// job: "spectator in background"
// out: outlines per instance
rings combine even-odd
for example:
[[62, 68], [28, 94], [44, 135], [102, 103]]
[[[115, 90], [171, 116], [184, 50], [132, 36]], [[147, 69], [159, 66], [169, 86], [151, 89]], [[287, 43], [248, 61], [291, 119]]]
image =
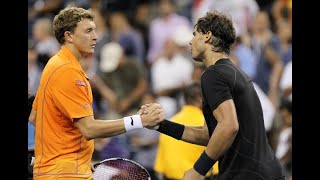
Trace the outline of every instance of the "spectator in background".
[[291, 61], [289, 62], [288, 62], [286, 66], [285, 66], [280, 80], [280, 84], [281, 96], [286, 99], [290, 101], [292, 101], [292, 61]]
[[110, 24], [111, 38], [112, 41], [117, 42], [120, 44], [124, 51], [124, 54], [132, 60], [134, 60], [144, 65], [145, 50], [143, 38], [141, 33], [133, 27], [131, 26], [125, 13], [120, 11], [115, 11], [117, 12], [113, 12], [109, 13], [108, 23]]
[[107, 25], [107, 20], [106, 15], [104, 15], [101, 8], [97, 7], [91, 9], [93, 11], [95, 15], [95, 19], [94, 20], [96, 25], [97, 39], [96, 45], [95, 47], [94, 60], [97, 61], [97, 65], [99, 65], [100, 64], [101, 50], [103, 46], [107, 43], [111, 42], [111, 37], [110, 30]]
[[[175, 139], [171, 137], [164, 134], [160, 134], [159, 141], [158, 150], [156, 155], [155, 168], [156, 172], [163, 175], [165, 180], [170, 179], [180, 180], [183, 178], [184, 172], [192, 168], [194, 164], [198, 158], [205, 149], [205, 146], [196, 145], [181, 141]], [[199, 83], [195, 82], [190, 85], [185, 87], [183, 91], [183, 95], [185, 103], [179, 112], [170, 119], [171, 121], [189, 126], [202, 126], [205, 122], [204, 117], [201, 110], [202, 103], [201, 98], [201, 91]], [[208, 173], [208, 175], [211, 174], [216, 175], [218, 172], [218, 162], [213, 166], [213, 170]]]
[[236, 57], [236, 63], [250, 78], [254, 78], [256, 71], [257, 60], [255, 54], [250, 47], [247, 47], [242, 41], [241, 34], [239, 34], [236, 39], [235, 43], [232, 46], [231, 54]]
[[255, 75], [253, 79], [256, 84], [261, 88], [264, 93], [268, 95], [269, 98], [275, 107], [278, 107], [279, 99], [279, 82], [281, 75], [283, 66], [280, 55], [280, 43], [279, 39], [276, 34], [271, 31], [270, 26], [270, 22], [268, 14], [266, 11], [259, 11], [256, 16], [252, 25], [252, 30], [251, 41], [250, 39], [251, 44], [250, 45], [256, 55], [257, 59], [257, 64], [256, 71]]
[[37, 50], [39, 59], [38, 60], [42, 68], [46, 65], [47, 61], [56, 53], [60, 50], [60, 45], [56, 39], [54, 38], [52, 28], [52, 21], [48, 18], [39, 18], [41, 19], [37, 19], [33, 27], [33, 37], [36, 43], [35, 48]]
[[175, 5], [173, 0], [160, 0], [158, 6], [158, 8], [159, 16], [158, 16], [150, 22], [149, 39], [149, 49], [147, 55], [147, 59], [149, 64], [152, 64], [157, 59], [161, 56], [163, 55], [165, 48], [165, 43], [167, 39], [172, 37], [172, 35], [177, 27], [182, 26], [188, 27], [192, 30], [192, 26], [190, 21], [185, 17], [177, 14], [175, 9]]
[[203, 16], [206, 12], [214, 10], [217, 10], [227, 14], [231, 16], [233, 20], [234, 25], [237, 24], [238, 26], [239, 31], [243, 33], [247, 33], [254, 18], [259, 9], [259, 7], [256, 1], [257, 0], [197, 0], [193, 8], [193, 23], [195, 23], [199, 17]]
[[287, 22], [283, 22], [278, 24], [277, 33], [278, 36], [280, 41], [280, 53], [281, 59], [283, 66], [286, 66], [287, 63], [292, 60], [292, 45], [291, 41], [292, 37], [292, 26]]
[[31, 95], [35, 95], [39, 86], [41, 74], [42, 74], [42, 69], [38, 62], [38, 53], [36, 49], [35, 50], [35, 45], [33, 41], [29, 39], [28, 44], [28, 91]]
[[39, 18], [46, 17], [50, 19], [54, 19], [52, 18], [65, 6], [64, 1], [65, 0], [33, 0], [33, 3], [29, 5], [32, 5], [29, 12], [29, 18]]
[[132, 112], [136, 112], [140, 109], [140, 105], [141, 99], [144, 94], [148, 88], [148, 83], [146, 79], [146, 70], [143, 64], [133, 60], [129, 60], [131, 59], [125, 55], [124, 50], [120, 44], [116, 42], [111, 42], [104, 45], [101, 52], [101, 60], [99, 68], [101, 72], [98, 75], [103, 81], [106, 86], [108, 86], [115, 96], [115, 105], [112, 106], [116, 109], [109, 109], [105, 117], [120, 117], [127, 114]]
[[180, 51], [178, 51], [179, 46], [177, 46], [177, 42], [175, 37], [170, 37], [166, 42], [164, 48], [164, 54], [160, 57], [152, 64], [150, 73], [151, 77], [151, 83], [153, 92], [155, 93], [157, 97], [156, 101], [162, 105], [164, 110], [166, 114], [166, 118], [169, 118], [177, 112], [180, 107], [179, 100], [181, 96], [181, 90], [186, 86], [192, 82], [191, 78], [193, 69], [193, 63], [189, 59], [182, 55]]
[[194, 65], [193, 73], [192, 74], [192, 81], [194, 82], [198, 82], [200, 83], [202, 73], [203, 73], [205, 69], [205, 65], [203, 63], [195, 62]]
[[292, 25], [292, 0], [274, 0], [273, 3], [269, 4], [271, 5], [270, 11], [272, 23], [272, 30], [275, 31], [279, 28], [278, 25], [284, 22], [289, 23], [291, 27]]
[[28, 0], [28, 38], [32, 38], [32, 27], [33, 27], [36, 20], [40, 18], [48, 18], [51, 20], [53, 19], [54, 15], [55, 15], [65, 6], [64, 1], [65, 0]]
[[146, 57], [147, 52], [149, 48], [149, 43], [148, 39], [149, 33], [149, 25], [151, 21], [153, 18], [153, 14], [151, 14], [155, 11], [152, 11], [151, 3], [147, 1], [143, 1], [143, 0], [138, 4], [133, 13], [134, 13], [132, 23], [135, 28], [142, 34], [142, 36], [144, 47], [144, 54], [143, 61], [146, 67], [148, 64]]
[[282, 99], [284, 100], [281, 103], [280, 108], [282, 123], [282, 128], [281, 128], [278, 140], [278, 145], [277, 143], [275, 154], [276, 152], [276, 157], [279, 159], [282, 164], [284, 168], [284, 172], [286, 177], [291, 177], [292, 175], [292, 102], [286, 99]]
[[254, 87], [260, 100], [263, 112], [264, 123], [266, 132], [267, 132], [268, 138], [270, 138], [271, 134], [270, 134], [273, 127], [274, 120], [276, 113], [276, 108], [272, 103], [269, 98], [261, 89], [257, 84], [253, 82]]

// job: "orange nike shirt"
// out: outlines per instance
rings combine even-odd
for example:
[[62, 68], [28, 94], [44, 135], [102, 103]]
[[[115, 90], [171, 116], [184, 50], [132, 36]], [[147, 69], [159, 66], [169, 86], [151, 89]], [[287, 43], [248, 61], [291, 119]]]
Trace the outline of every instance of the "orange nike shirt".
[[93, 140], [88, 141], [83, 137], [78, 128], [73, 125], [73, 118], [79, 118], [93, 115], [92, 102], [93, 98], [90, 84], [87, 76], [81, 67], [78, 61], [71, 52], [71, 51], [64, 46], [62, 46], [61, 50], [49, 60], [43, 71], [38, 90], [32, 107], [37, 111], [35, 130], [35, 149], [34, 180], [43, 179], [70, 178], [75, 179], [92, 179], [92, 174], [90, 164], [94, 147]]

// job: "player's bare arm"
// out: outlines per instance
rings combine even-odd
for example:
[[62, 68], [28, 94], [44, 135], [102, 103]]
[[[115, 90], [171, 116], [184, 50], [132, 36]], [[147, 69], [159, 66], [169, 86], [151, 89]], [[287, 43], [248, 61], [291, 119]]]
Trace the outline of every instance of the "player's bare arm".
[[[125, 120], [123, 119], [109, 120], [95, 120], [93, 116], [86, 116], [88, 117], [78, 118], [80, 119], [75, 119], [74, 123], [75, 125], [81, 132], [86, 139], [89, 140], [97, 138], [102, 138], [111, 137], [116, 135], [121, 134], [126, 132]], [[147, 110], [147, 113], [143, 114], [142, 113], [140, 117], [141, 119], [141, 128], [144, 127], [152, 127], [164, 120], [164, 117], [163, 110], [160, 104], [153, 103]], [[135, 127], [135, 122], [133, 118], [131, 124]]]
[[37, 111], [33, 109], [32, 109], [30, 114], [29, 117], [29, 122], [34, 125], [35, 125]]
[[229, 99], [220, 104], [213, 112], [213, 116], [215, 117], [217, 121], [217, 125], [211, 137], [207, 146], [206, 152], [212, 159], [217, 160], [220, 156], [224, 154], [225, 151], [229, 149], [235, 138], [239, 129], [239, 125], [238, 123], [236, 111], [234, 103], [232, 99]]
[[205, 146], [208, 144], [209, 140], [209, 134], [206, 122], [205, 121], [203, 126], [185, 126], [185, 127], [181, 140], [187, 142], [194, 144]]
[[[149, 129], [157, 130], [158, 131], [162, 133], [172, 137], [176, 139], [184, 141], [189, 143], [206, 146], [208, 144], [209, 138], [209, 134], [206, 122], [205, 121], [203, 126], [187, 126], [167, 120], [165, 120], [155, 126], [150, 126]], [[139, 112], [143, 114], [147, 110], [149, 105], [147, 104], [142, 106], [140, 111]]]

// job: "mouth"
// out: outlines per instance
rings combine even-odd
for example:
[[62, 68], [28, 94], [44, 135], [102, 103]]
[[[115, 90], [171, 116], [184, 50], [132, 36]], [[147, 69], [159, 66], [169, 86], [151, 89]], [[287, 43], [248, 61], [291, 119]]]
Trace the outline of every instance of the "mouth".
[[92, 47], [90, 48], [95, 48], [95, 44], [94, 44], [90, 46]]

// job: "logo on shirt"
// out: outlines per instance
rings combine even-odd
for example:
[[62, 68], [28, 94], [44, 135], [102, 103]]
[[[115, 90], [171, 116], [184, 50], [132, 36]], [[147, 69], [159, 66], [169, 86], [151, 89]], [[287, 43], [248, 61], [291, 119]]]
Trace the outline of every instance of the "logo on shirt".
[[85, 82], [80, 80], [76, 80], [76, 83], [77, 85], [86, 87], [87, 86]]
[[92, 106], [88, 103], [87, 103], [83, 105], [85, 108], [88, 108]]
[[132, 118], [133, 117], [129, 117], [131, 118], [131, 123], [132, 127], [134, 125], [133, 121], [134, 122]]

